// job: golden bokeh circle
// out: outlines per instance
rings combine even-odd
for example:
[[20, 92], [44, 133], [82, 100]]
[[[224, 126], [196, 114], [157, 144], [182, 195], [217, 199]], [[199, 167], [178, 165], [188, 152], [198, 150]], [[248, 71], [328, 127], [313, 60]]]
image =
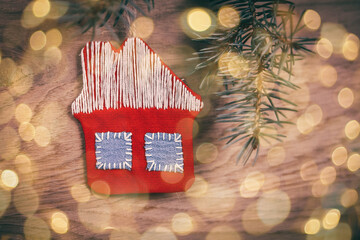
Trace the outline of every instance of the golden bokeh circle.
[[341, 205], [347, 208], [352, 206], [356, 204], [358, 200], [358, 192], [354, 189], [346, 189], [341, 195], [340, 201]]
[[50, 2], [47, 0], [35, 0], [33, 4], [32, 9], [34, 16], [40, 18], [44, 17], [50, 12], [51, 6]]
[[354, 100], [354, 95], [352, 90], [348, 88], [345, 88], [341, 89], [338, 95], [338, 102], [340, 106], [344, 108], [348, 108], [353, 104]]
[[312, 30], [318, 30], [321, 24], [321, 18], [319, 14], [314, 10], [310, 9], [306, 10], [303, 17], [304, 23], [306, 27]]
[[337, 209], [330, 209], [324, 216], [323, 220], [322, 221], [322, 225], [324, 229], [332, 229], [336, 227], [338, 225], [341, 215], [340, 211]]
[[68, 232], [69, 228], [69, 221], [67, 216], [64, 212], [60, 211], [57, 211], [53, 213], [51, 217], [51, 227], [53, 231], [59, 234], [64, 234]]
[[359, 135], [360, 131], [360, 126], [359, 122], [355, 120], [350, 120], [345, 126], [345, 134], [348, 139], [352, 140], [356, 139]]
[[22, 103], [17, 106], [15, 110], [15, 119], [20, 123], [26, 122], [30, 122], [30, 121], [32, 117], [32, 113], [33, 115], [31, 108], [27, 105]]
[[319, 55], [323, 58], [327, 59], [330, 58], [333, 52], [333, 46], [332, 44], [329, 40], [325, 38], [321, 38], [317, 43], [316, 46], [316, 50]]
[[208, 163], [212, 162], [217, 158], [218, 154], [218, 151], [217, 146], [211, 143], [206, 143], [206, 142], [199, 145], [196, 150], [196, 158], [199, 162], [204, 163]]
[[40, 50], [44, 48], [46, 44], [46, 36], [44, 32], [40, 30], [38, 30], [31, 35], [30, 40], [30, 46], [34, 51]]
[[46, 127], [42, 126], [39, 126], [35, 128], [35, 134], [34, 139], [37, 144], [42, 147], [48, 146], [51, 140], [51, 136], [49, 131]]
[[323, 86], [327, 87], [331, 87], [336, 83], [338, 76], [336, 69], [333, 66], [329, 65], [325, 65], [321, 67], [320, 72], [320, 81]]
[[132, 36], [137, 37], [141, 37], [139, 38], [145, 39], [150, 37], [154, 30], [154, 23], [152, 19], [148, 17], [142, 16], [137, 18], [136, 18], [132, 24], [131, 23], [130, 31], [132, 35]]
[[194, 8], [189, 11], [187, 15], [187, 22], [190, 28], [195, 31], [198, 32], [203, 32], [207, 30], [211, 27], [212, 21], [211, 22], [211, 17], [208, 13], [208, 12], [203, 9], [199, 8]]
[[280, 146], [277, 146], [270, 149], [267, 154], [267, 160], [270, 166], [276, 166], [280, 164], [285, 160], [286, 154], [285, 150], [284, 148]]
[[35, 134], [35, 130], [34, 126], [30, 123], [26, 122], [22, 122], [24, 123], [21, 123], [18, 129], [19, 136], [25, 141], [30, 141], [34, 138]]
[[356, 172], [360, 167], [360, 155], [356, 153], [353, 153], [355, 154], [350, 155], [347, 162], [347, 168], [352, 172]]
[[347, 159], [348, 155], [347, 149], [343, 146], [339, 146], [333, 150], [331, 158], [332, 158], [332, 162], [337, 166], [339, 166], [345, 163]]
[[12, 189], [16, 187], [18, 185], [19, 181], [18, 175], [14, 171], [7, 169], [1, 172], [1, 180], [4, 185], [9, 188]]
[[310, 219], [306, 222], [306, 223], [304, 227], [304, 233], [312, 235], [316, 234], [320, 231], [321, 225], [320, 221], [318, 221], [320, 220], [316, 218], [312, 218]]
[[195, 226], [194, 220], [189, 214], [180, 212], [182, 213], [178, 213], [173, 216], [171, 222], [172, 229], [176, 234], [181, 235], [181, 236], [190, 234], [194, 229], [194, 224]]
[[336, 170], [335, 168], [331, 166], [328, 166], [321, 170], [320, 175], [320, 181], [325, 185], [329, 185], [333, 183], [336, 179]]
[[218, 14], [218, 21], [220, 25], [226, 28], [232, 28], [237, 26], [240, 22], [240, 16], [237, 10], [230, 6], [222, 6], [219, 10], [217, 16]]

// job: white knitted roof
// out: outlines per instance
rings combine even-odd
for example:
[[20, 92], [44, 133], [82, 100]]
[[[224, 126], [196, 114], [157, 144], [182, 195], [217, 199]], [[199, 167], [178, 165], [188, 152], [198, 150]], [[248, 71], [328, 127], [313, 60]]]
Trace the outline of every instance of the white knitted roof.
[[177, 109], [192, 111], [200, 111], [203, 105], [201, 99], [175, 75], [171, 71], [149, 47], [140, 38], [128, 38], [119, 50], [114, 50], [112, 46], [109, 42], [88, 42], [81, 52], [83, 75], [83, 87], [82, 91], [72, 104], [72, 113], [90, 113], [95, 110], [126, 108], [136, 108]]

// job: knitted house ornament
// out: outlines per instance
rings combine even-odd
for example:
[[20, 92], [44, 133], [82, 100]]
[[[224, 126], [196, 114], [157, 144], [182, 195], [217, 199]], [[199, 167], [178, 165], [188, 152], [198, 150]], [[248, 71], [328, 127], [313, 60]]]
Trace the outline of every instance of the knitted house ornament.
[[173, 192], [184, 191], [192, 185], [194, 178], [192, 131], [194, 119], [204, 105], [199, 95], [195, 93], [169, 69], [145, 42], [137, 38], [127, 38], [119, 49], [115, 49], [110, 42], [88, 42], [81, 52], [83, 79], [83, 88], [80, 94], [72, 104], [72, 114], [80, 121], [84, 133], [86, 149], [87, 183], [97, 193], [111, 194], [161, 192]]

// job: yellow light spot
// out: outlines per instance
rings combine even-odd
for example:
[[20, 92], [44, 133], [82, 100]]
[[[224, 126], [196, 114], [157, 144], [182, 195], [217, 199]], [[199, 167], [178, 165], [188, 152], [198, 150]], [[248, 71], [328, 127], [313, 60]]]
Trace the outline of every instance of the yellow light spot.
[[330, 57], [332, 55], [333, 51], [333, 46], [331, 42], [327, 39], [326, 38], [322, 38], [317, 42], [316, 47], [317, 53], [322, 57], [326, 59]]
[[30, 160], [26, 155], [22, 154], [21, 155], [17, 155], [14, 161], [16, 167], [20, 173], [25, 173], [23, 174], [30, 173], [32, 170], [31, 166], [31, 162]]
[[341, 53], [342, 51], [343, 45], [345, 41], [348, 34], [344, 26], [340, 24], [327, 22], [322, 24], [321, 29], [321, 38], [324, 38], [328, 40], [331, 44], [333, 48], [333, 52], [337, 53]]
[[229, 61], [227, 66], [228, 68], [229, 73], [235, 78], [243, 78], [247, 76], [250, 70], [250, 68], [247, 60], [243, 57], [239, 55], [233, 55], [231, 59]]
[[205, 240], [220, 240], [218, 239], [225, 240], [241, 240], [241, 238], [238, 232], [233, 228], [229, 226], [225, 225], [219, 225], [221, 226], [217, 226], [210, 230], [210, 231], [207, 235]]
[[360, 126], [359, 122], [355, 120], [350, 120], [345, 126], [345, 134], [348, 139], [352, 140], [356, 139], [359, 135], [360, 131]]
[[139, 37], [145, 39], [149, 37], [153, 33], [154, 27], [153, 19], [146, 17], [143, 16], [138, 18], [131, 24], [130, 31], [134, 37]]
[[44, 147], [48, 145], [49, 144], [51, 140], [51, 136], [49, 131], [46, 127], [40, 126], [35, 128], [35, 135], [34, 139], [37, 144], [42, 147]]
[[1, 218], [3, 214], [4, 214], [8, 207], [11, 201], [11, 192], [9, 191], [3, 190], [5, 189], [0, 188], [0, 216]]
[[313, 235], [318, 233], [320, 229], [321, 225], [319, 220], [315, 218], [310, 218], [312, 219], [309, 219], [306, 223], [304, 227], [304, 232], [307, 234]]
[[38, 217], [34, 216], [29, 216], [26, 220], [24, 224], [24, 231], [25, 239], [28, 240], [33, 240], [37, 239], [46, 240], [51, 239], [51, 233], [48, 226], [45, 221]]
[[348, 155], [346, 148], [342, 146], [340, 146], [335, 149], [334, 150], [332, 154], [332, 162], [337, 166], [339, 166], [345, 163], [347, 159]]
[[301, 115], [297, 120], [297, 128], [299, 132], [305, 135], [310, 133], [313, 129], [313, 126], [309, 124], [309, 123], [306, 119], [305, 115]]
[[329, 65], [326, 65], [322, 67], [320, 71], [320, 80], [323, 86], [327, 87], [331, 87], [332, 86], [336, 83], [337, 79], [337, 72], [335, 68], [333, 66]]
[[15, 111], [15, 103], [12, 96], [6, 91], [5, 91], [1, 93], [0, 94], [0, 125], [9, 122], [13, 116]]
[[204, 163], [209, 163], [215, 160], [218, 154], [218, 150], [216, 146], [214, 144], [210, 143], [203, 143], [197, 147], [196, 152], [196, 157], [199, 162]]
[[44, 59], [46, 64], [50, 65], [54, 65], [59, 64], [62, 58], [62, 55], [61, 50], [57, 47], [49, 47], [44, 53]]
[[177, 238], [173, 232], [169, 229], [165, 227], [159, 226], [157, 227], [153, 227], [145, 231], [143, 235], [141, 236], [140, 240], [153, 240], [157, 239], [162, 240], [177, 240]]
[[338, 225], [340, 218], [341, 215], [339, 210], [337, 209], [330, 209], [325, 215], [322, 222], [324, 229], [332, 229], [336, 227]]
[[300, 169], [300, 173], [301, 177], [304, 181], [314, 180], [318, 175], [318, 169], [317, 165], [314, 161], [310, 160], [304, 163], [303, 163]]
[[7, 126], [1, 130], [0, 133], [0, 156], [5, 160], [11, 160], [15, 158], [15, 157], [18, 153], [20, 145], [20, 140], [17, 133], [13, 128]]
[[344, 58], [350, 61], [353, 61], [358, 57], [359, 49], [360, 42], [358, 37], [356, 35], [352, 34], [348, 34], [343, 45], [342, 52], [344, 56]]
[[314, 105], [309, 106], [306, 111], [304, 115], [305, 117], [305, 119], [309, 125], [313, 126], [313, 127], [317, 125], [321, 122], [323, 114], [322, 110], [320, 106], [316, 104], [312, 104]]
[[51, 227], [55, 233], [64, 234], [68, 231], [69, 227], [69, 223], [68, 218], [65, 213], [59, 211], [52, 214], [51, 219]]
[[178, 213], [174, 215], [172, 219], [172, 229], [176, 234], [181, 235], [187, 235], [193, 231], [194, 227], [194, 221], [192, 217], [185, 213]]
[[[78, 205], [78, 214], [80, 222], [89, 230], [95, 233], [100, 233], [104, 231], [109, 225], [111, 220], [111, 216], [112, 210], [108, 202], [102, 199], [98, 199], [100, 200], [96, 201], [80, 202]], [[98, 204], [101, 203], [100, 205]]]
[[248, 233], [252, 235], [260, 235], [265, 233], [271, 230], [272, 226], [267, 225], [260, 219], [259, 218], [257, 212], [257, 203], [250, 203], [246, 208], [242, 216], [242, 222], [244, 230]]
[[285, 149], [282, 147], [278, 146], [270, 149], [267, 154], [267, 160], [270, 166], [275, 166], [281, 164], [285, 159], [285, 155], [286, 157]]
[[32, 8], [34, 16], [39, 17], [39, 18], [44, 17], [49, 13], [51, 6], [49, 1], [47, 0], [36, 0], [33, 5]]
[[338, 102], [341, 107], [345, 108], [349, 108], [353, 103], [354, 99], [354, 95], [352, 90], [348, 88], [345, 88], [341, 89], [338, 95]]
[[327, 167], [325, 167], [322, 171], [321, 169], [320, 176], [320, 181], [325, 185], [329, 185], [333, 183], [335, 181], [336, 177], [336, 171], [334, 167], [330, 166]]
[[209, 14], [203, 9], [199, 8], [195, 8], [195, 9], [190, 10], [187, 15], [187, 22], [191, 29], [198, 32], [202, 32], [207, 30], [210, 28], [211, 24], [211, 18]]
[[37, 210], [39, 206], [39, 197], [37, 193], [32, 187], [25, 184], [21, 185], [21, 183], [14, 191], [13, 202], [18, 212], [24, 215], [29, 216], [34, 214]]
[[21, 138], [25, 141], [30, 141], [34, 138], [35, 134], [35, 130], [34, 126], [30, 123], [26, 122], [24, 122], [20, 124], [18, 131]]
[[16, 108], [15, 113], [15, 117], [16, 119], [19, 123], [28, 122], [31, 120], [32, 115], [32, 111], [28, 105], [24, 104], [19, 104]]
[[7, 187], [11, 189], [16, 187], [18, 185], [19, 181], [18, 176], [14, 171], [10, 170], [4, 170], [1, 174], [1, 179], [3, 184]]
[[16, 63], [10, 58], [3, 58], [0, 65], [0, 86], [9, 86], [11, 83], [14, 77], [16, 69], [17, 69]]
[[323, 183], [319, 180], [315, 182], [314, 182], [312, 186], [312, 193], [314, 197], [321, 197], [325, 195], [327, 193], [328, 189], [328, 185], [323, 185]]
[[83, 184], [76, 184], [71, 187], [71, 194], [74, 199], [78, 202], [86, 202], [90, 200], [90, 192], [88, 188]]
[[45, 17], [36, 17], [33, 12], [34, 1], [31, 1], [25, 8], [23, 11], [23, 13], [21, 19], [21, 26], [27, 29], [36, 27], [37, 26], [41, 24], [45, 19]]
[[308, 10], [307, 9], [304, 15], [304, 22], [306, 26], [307, 27], [312, 30], [316, 30], [320, 27], [321, 23], [321, 18], [319, 14], [315, 11], [311, 9]]
[[348, 158], [347, 165], [348, 169], [352, 172], [353, 172], [357, 171], [360, 167], [360, 155], [355, 153], [353, 154]]
[[277, 225], [281, 223], [286, 219], [290, 212], [291, 206], [291, 202], [289, 196], [284, 192], [280, 190], [276, 190], [263, 193], [257, 202], [257, 214], [259, 218], [265, 225], [269, 226], [273, 226]]
[[204, 196], [207, 193], [208, 189], [208, 184], [206, 180], [202, 177], [198, 175], [195, 175], [195, 180], [193, 184], [185, 193], [188, 197], [192, 197], [196, 198]]
[[264, 175], [260, 172], [259, 171], [255, 171], [248, 174], [242, 183], [240, 187], [240, 193], [242, 197], [247, 198], [251, 198], [256, 196], [263, 185], [265, 180], [265, 179]]
[[40, 30], [33, 33], [30, 38], [30, 47], [34, 50], [40, 50], [45, 47], [46, 43], [46, 36], [44, 32]]
[[[91, 184], [91, 192], [97, 196], [99, 198], [108, 198], [110, 196], [111, 190], [109, 184], [107, 182], [100, 180], [96, 181]], [[100, 194], [102, 195], [99, 195]]]
[[50, 19], [57, 19], [63, 16], [67, 11], [69, 7], [69, 3], [64, 1], [52, 1], [50, 11], [46, 17]]
[[61, 45], [62, 41], [62, 35], [58, 28], [54, 28], [49, 30], [46, 33], [46, 38], [47, 42], [46, 43], [47, 47], [59, 47]]
[[224, 6], [220, 8], [218, 12], [218, 20], [221, 25], [226, 28], [232, 28], [237, 26], [240, 22], [240, 18], [239, 14], [235, 8], [228, 6]]
[[354, 189], [346, 189], [342, 195], [340, 201], [342, 205], [343, 206], [347, 208], [351, 206], [355, 205], [358, 200], [358, 194], [356, 190]]
[[31, 87], [33, 83], [33, 78], [34, 74], [32, 69], [27, 65], [22, 65], [18, 67], [17, 68], [13, 77], [12, 79], [10, 87], [9, 85], [9, 89], [10, 93], [14, 96], [17, 96], [22, 95], [28, 92]]

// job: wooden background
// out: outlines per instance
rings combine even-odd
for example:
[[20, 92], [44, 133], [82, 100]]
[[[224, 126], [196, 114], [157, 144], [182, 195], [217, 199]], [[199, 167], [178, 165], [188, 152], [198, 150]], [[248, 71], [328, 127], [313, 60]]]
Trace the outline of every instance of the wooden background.
[[[34, 74], [30, 81], [27, 77], [18, 87], [21, 91], [14, 90], [14, 83], [5, 77], [8, 73], [1, 67], [0, 116], [0, 170], [11, 169], [19, 175], [19, 184], [12, 191], [3, 187], [0, 198], [0, 233], [3, 239], [36, 239], [46, 239], [50, 236], [54, 239], [256, 239], [346, 239], [349, 227], [353, 239], [360, 239], [359, 227], [360, 203], [345, 209], [338, 201], [346, 188], [359, 189], [359, 172], [352, 173], [344, 166], [335, 166], [331, 160], [332, 151], [339, 145], [345, 146], [349, 153], [360, 151], [359, 138], [351, 141], [346, 138], [344, 128], [347, 122], [354, 119], [360, 121], [360, 81], [359, 60], [347, 61], [339, 54], [334, 54], [329, 60], [316, 55], [310, 56], [296, 67], [296, 75], [294, 81], [304, 87], [298, 94], [293, 94], [292, 99], [299, 104], [299, 112], [289, 117], [294, 122], [312, 103], [321, 106], [323, 115], [320, 123], [307, 134], [301, 134], [295, 125], [286, 126], [282, 131], [288, 136], [284, 142], [267, 144], [261, 149], [259, 158], [255, 166], [248, 164], [244, 167], [235, 165], [235, 157], [239, 150], [237, 145], [224, 149], [224, 143], [216, 140], [226, 132], [228, 125], [214, 123], [215, 108], [223, 101], [203, 93], [207, 110], [198, 118], [199, 129], [194, 142], [194, 152], [202, 143], [210, 143], [215, 146], [205, 159], [206, 163], [195, 160], [196, 185], [187, 193], [126, 195], [113, 197], [97, 196], [84, 187], [85, 179], [84, 142], [80, 124], [72, 117], [70, 106], [82, 89], [79, 51], [91, 38], [90, 34], [80, 35], [76, 30], [64, 28], [53, 20], [47, 20], [39, 26], [29, 29], [22, 28], [20, 20], [28, 1], [1, 0], [0, 5], [0, 44], [3, 64], [5, 58], [10, 58], [19, 66], [26, 64]], [[154, 32], [146, 41], [167, 64], [198, 93], [199, 74], [189, 75], [192, 65], [184, 61], [190, 54], [180, 49], [191, 48], [198, 50], [199, 46], [185, 35], [179, 24], [179, 17], [185, 10], [195, 6], [202, 6], [201, 2], [181, 0], [175, 1], [165, 1], [155, 0], [155, 9], [148, 14], [154, 21]], [[360, 2], [356, 0], [343, 1], [337, 0], [297, 0], [298, 12], [308, 8], [314, 9], [320, 14], [322, 21], [342, 24], [348, 32], [360, 35]], [[29, 49], [29, 37], [36, 29], [45, 31], [55, 27], [62, 31], [61, 60], [56, 66], [43, 61], [43, 53]], [[341, 213], [340, 223], [337, 228], [330, 230], [321, 229], [318, 235], [305, 235], [304, 224], [313, 216], [321, 221], [326, 209], [337, 208]], [[30, 140], [25, 142], [20, 135], [19, 125], [14, 111], [19, 104], [26, 104], [32, 111], [30, 122], [35, 129], [35, 139], [31, 138], [32, 130], [28, 132]], [[321, 170], [332, 165], [336, 170], [336, 181], [328, 186], [319, 185], [324, 194], [321, 198], [314, 196], [314, 184], [318, 184]], [[331, 64], [337, 71], [338, 76], [336, 84], [328, 89], [319, 82], [319, 71], [324, 64]], [[52, 230], [52, 214], [58, 211], [65, 213], [69, 221], [67, 234], [58, 234]], [[356, 98], [350, 108], [342, 109], [337, 100], [337, 95], [344, 86], [352, 89]], [[125, 30], [115, 29], [118, 39], [110, 32], [114, 29], [108, 27], [98, 31], [95, 40], [108, 40], [121, 41], [128, 35]], [[281, 146], [285, 151], [285, 158], [279, 165], [273, 166], [267, 162], [267, 152], [274, 146]], [[246, 177], [255, 173], [261, 177], [252, 184], [263, 184], [259, 191], [248, 192], [240, 190]], [[26, 154], [30, 162], [15, 162], [16, 156]], [[50, 140], [39, 130], [40, 125], [48, 130]], [[319, 35], [318, 31], [307, 34]]]

